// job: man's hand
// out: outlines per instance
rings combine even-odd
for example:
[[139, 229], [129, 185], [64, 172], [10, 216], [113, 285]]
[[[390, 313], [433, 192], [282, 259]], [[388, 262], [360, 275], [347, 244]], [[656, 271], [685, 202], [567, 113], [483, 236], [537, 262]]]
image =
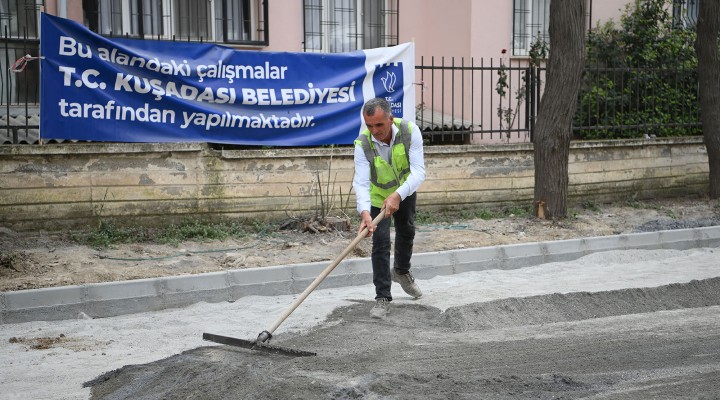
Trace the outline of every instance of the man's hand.
[[358, 234], [363, 231], [363, 230], [366, 226], [368, 228], [368, 232], [367, 237], [371, 236], [374, 231], [376, 227], [375, 226], [372, 222], [372, 218], [370, 212], [365, 210], [366, 211], [362, 211], [361, 216], [361, 223], [358, 232]]
[[385, 209], [385, 216], [388, 217], [395, 213], [399, 208], [402, 199], [398, 193], [394, 192], [384, 200], [383, 206]]

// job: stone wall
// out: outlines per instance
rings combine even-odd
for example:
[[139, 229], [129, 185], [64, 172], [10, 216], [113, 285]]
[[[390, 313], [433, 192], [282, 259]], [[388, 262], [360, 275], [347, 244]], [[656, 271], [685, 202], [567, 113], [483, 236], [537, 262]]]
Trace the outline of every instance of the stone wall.
[[[29, 146], [0, 146], [0, 226], [15, 230], [70, 229], [97, 223], [104, 219], [112, 219], [120, 225], [178, 222], [187, 217], [213, 219], [224, 217], [266, 220], [313, 215], [332, 206], [328, 214], [336, 215], [343, 211], [354, 216], [355, 201], [351, 186], [353, 167], [351, 147], [307, 149], [219, 150], [205, 144], [126, 144], [77, 143]], [[572, 142], [569, 162], [570, 204], [588, 201], [596, 203], [706, 193], [708, 186], [708, 165], [706, 149], [700, 137], [670, 139]], [[426, 146], [427, 181], [419, 189], [418, 205], [427, 211], [475, 206], [529, 205], [533, 197], [534, 171], [532, 144]]]

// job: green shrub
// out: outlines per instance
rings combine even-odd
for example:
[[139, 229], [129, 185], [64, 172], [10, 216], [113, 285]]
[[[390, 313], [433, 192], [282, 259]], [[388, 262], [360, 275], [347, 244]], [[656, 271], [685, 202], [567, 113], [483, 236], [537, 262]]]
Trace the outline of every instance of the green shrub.
[[697, 90], [697, 60], [694, 48], [695, 30], [673, 26], [673, 20], [668, 10], [672, 9], [670, 0], [643, 0], [628, 4], [618, 28], [612, 20], [595, 28], [588, 35], [586, 50], [586, 70], [580, 92], [574, 126], [595, 128], [577, 130], [577, 137], [584, 139], [604, 139], [637, 138], [649, 133], [659, 137], [668, 136], [700, 135]]

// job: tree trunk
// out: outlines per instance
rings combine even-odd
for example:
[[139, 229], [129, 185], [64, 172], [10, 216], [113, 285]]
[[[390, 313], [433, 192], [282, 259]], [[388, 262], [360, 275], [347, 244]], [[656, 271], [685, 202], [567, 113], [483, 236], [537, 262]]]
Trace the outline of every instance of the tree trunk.
[[550, 48], [547, 70], [547, 80], [545, 90], [539, 106], [534, 141], [534, 153], [535, 175], [534, 198], [536, 206], [536, 215], [547, 218], [564, 218], [567, 214], [568, 175], [569, 147], [572, 134], [572, 123], [584, 65], [585, 49], [585, 11], [584, 0], [553, 0], [550, 4], [549, 26]]
[[720, 0], [702, 0], [699, 6], [699, 16], [697, 24], [697, 36], [695, 46], [698, 59], [699, 94], [702, 126], [704, 141], [708, 153], [709, 169], [709, 194], [712, 199], [720, 198], [720, 62], [718, 56], [718, 38], [720, 26]]

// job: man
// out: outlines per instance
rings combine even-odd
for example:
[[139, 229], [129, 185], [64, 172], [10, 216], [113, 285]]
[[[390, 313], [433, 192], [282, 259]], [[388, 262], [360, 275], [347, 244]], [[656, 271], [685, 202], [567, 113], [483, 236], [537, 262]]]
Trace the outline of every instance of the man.
[[[392, 300], [391, 281], [398, 282], [406, 293], [415, 298], [421, 297], [422, 293], [410, 271], [415, 231], [416, 191], [425, 178], [425, 170], [422, 137], [419, 129], [414, 123], [393, 117], [389, 103], [383, 98], [374, 98], [365, 104], [362, 111], [363, 119], [367, 128], [363, 130], [355, 141], [355, 173], [353, 184], [357, 200], [357, 209], [361, 217], [360, 233], [367, 226], [372, 239], [372, 254], [373, 280], [376, 291], [376, 303], [369, 313], [374, 318], [384, 318], [389, 312], [389, 304]], [[390, 215], [394, 221], [395, 231], [394, 266], [390, 269]], [[373, 227], [372, 221], [384, 207], [386, 218]]]

